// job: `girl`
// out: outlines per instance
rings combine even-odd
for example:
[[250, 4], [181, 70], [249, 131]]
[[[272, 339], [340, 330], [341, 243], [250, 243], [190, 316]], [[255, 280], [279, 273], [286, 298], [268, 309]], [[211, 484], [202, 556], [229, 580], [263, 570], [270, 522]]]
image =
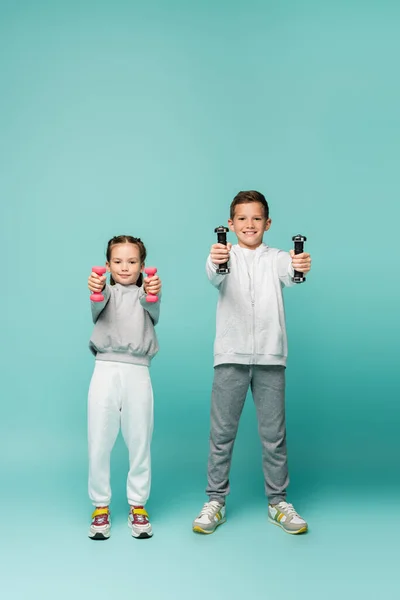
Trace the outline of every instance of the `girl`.
[[150, 538], [153, 531], [144, 505], [149, 497], [151, 478], [150, 445], [153, 429], [153, 396], [149, 370], [151, 360], [159, 349], [154, 328], [159, 318], [160, 302], [146, 302], [146, 293], [160, 295], [161, 282], [158, 276], [148, 277], [143, 281], [142, 271], [145, 263], [146, 251], [141, 239], [123, 235], [113, 238], [109, 241], [106, 254], [106, 266], [110, 276], [110, 285], [106, 285], [106, 277], [91, 273], [87, 282], [90, 292], [102, 292], [105, 299], [101, 302], [91, 302], [92, 317], [95, 325], [89, 346], [96, 359], [94, 371], [90, 384], [88, 404], [89, 488], [89, 497], [95, 507], [89, 532], [89, 538], [97, 540], [109, 539], [111, 524], [109, 505], [111, 499], [110, 476], [110, 456], [120, 428], [129, 452], [129, 471], [127, 479], [127, 496], [130, 507], [128, 521], [134, 538]]

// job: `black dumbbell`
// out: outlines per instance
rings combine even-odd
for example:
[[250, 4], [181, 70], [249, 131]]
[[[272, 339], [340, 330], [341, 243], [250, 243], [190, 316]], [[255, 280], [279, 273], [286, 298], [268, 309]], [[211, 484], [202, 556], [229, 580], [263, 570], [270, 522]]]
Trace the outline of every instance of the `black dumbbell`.
[[[217, 239], [219, 244], [227, 245], [227, 239], [226, 235], [229, 230], [228, 228], [223, 226], [220, 226], [214, 229], [215, 233], [217, 233]], [[228, 266], [228, 263], [225, 263], [218, 265], [216, 273], [220, 274], [226, 274], [230, 272], [230, 270]]]
[[[294, 251], [295, 255], [303, 253], [304, 249], [304, 242], [308, 240], [305, 236], [297, 235], [292, 237], [294, 244]], [[291, 280], [296, 283], [301, 283], [306, 281], [306, 278], [303, 273], [295, 270], [294, 275]]]

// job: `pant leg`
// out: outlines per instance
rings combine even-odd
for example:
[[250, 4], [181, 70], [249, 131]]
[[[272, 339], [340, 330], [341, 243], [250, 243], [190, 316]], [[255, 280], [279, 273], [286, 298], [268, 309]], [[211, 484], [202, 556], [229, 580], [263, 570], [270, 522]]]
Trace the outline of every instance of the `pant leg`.
[[90, 499], [95, 506], [109, 506], [111, 499], [110, 474], [110, 462], [111, 452], [119, 432], [120, 424], [120, 386], [117, 363], [102, 361], [96, 361], [94, 371], [90, 385], [88, 399], [88, 436], [89, 470], [88, 490]]
[[208, 464], [208, 484], [206, 492], [210, 499], [223, 503], [230, 490], [229, 477], [234, 442], [236, 437], [239, 423], [250, 381], [250, 367], [245, 365], [226, 364], [215, 367], [211, 401], [210, 446]]
[[262, 448], [263, 468], [266, 494], [271, 505], [286, 499], [286, 490], [289, 484], [287, 461], [285, 412], [285, 366], [253, 366], [252, 371], [251, 387], [258, 420], [258, 427]]
[[127, 498], [130, 505], [145, 505], [149, 497], [151, 484], [151, 456], [150, 449], [153, 430], [153, 394], [149, 370], [146, 366], [127, 364], [121, 364], [121, 370], [123, 386], [123, 394], [121, 418], [122, 433], [129, 452], [129, 471], [127, 479]]

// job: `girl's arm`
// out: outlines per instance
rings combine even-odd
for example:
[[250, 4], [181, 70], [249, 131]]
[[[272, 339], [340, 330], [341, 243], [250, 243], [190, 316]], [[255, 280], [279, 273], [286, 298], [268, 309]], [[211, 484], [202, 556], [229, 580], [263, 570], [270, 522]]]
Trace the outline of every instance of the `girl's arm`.
[[110, 288], [107, 284], [102, 291], [103, 297], [104, 295], [104, 300], [101, 302], [95, 302], [91, 301], [91, 308], [93, 324], [94, 322], [95, 324], [99, 316], [107, 304], [110, 298], [111, 294]]
[[160, 312], [160, 291], [158, 295], [159, 298], [157, 302], [146, 302], [146, 293], [142, 285], [139, 289], [139, 301], [142, 306], [148, 313], [154, 325], [158, 324]]

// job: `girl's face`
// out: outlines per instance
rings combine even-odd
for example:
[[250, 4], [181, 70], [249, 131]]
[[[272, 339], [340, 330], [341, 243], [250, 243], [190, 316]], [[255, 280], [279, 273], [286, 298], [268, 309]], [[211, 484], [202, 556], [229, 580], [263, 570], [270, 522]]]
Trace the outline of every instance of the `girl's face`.
[[131, 285], [136, 283], [144, 266], [141, 262], [139, 249], [136, 244], [128, 243], [122, 243], [112, 246], [110, 262], [106, 263], [107, 268], [115, 282], [124, 285]]

